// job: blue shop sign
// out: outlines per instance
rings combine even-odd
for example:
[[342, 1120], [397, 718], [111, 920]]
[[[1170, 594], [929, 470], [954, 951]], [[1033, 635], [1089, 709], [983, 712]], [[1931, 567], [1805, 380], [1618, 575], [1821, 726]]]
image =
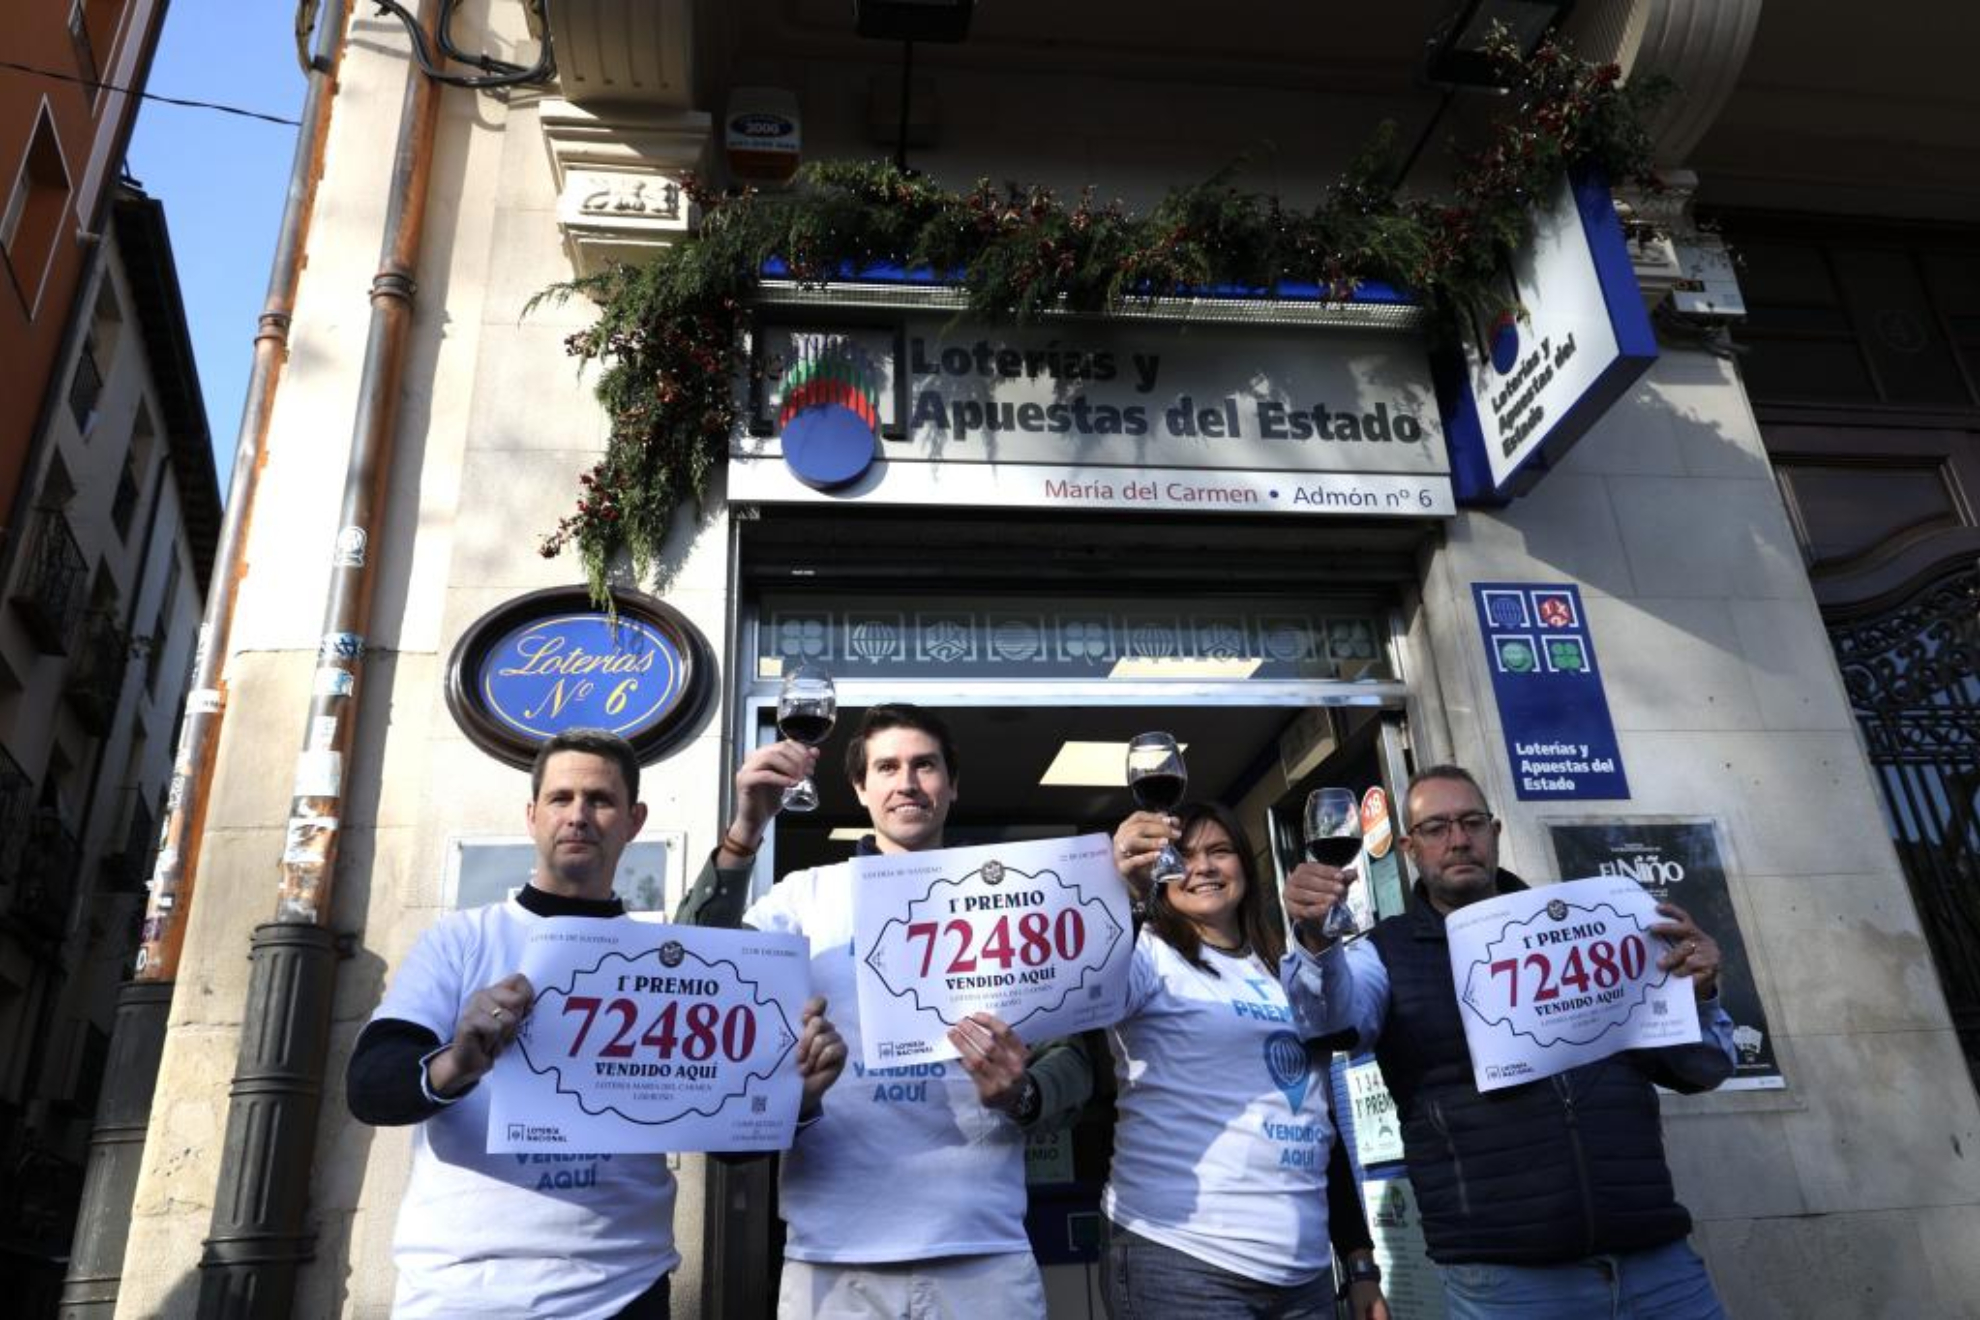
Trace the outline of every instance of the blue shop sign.
[[503, 606], [472, 625], [450, 661], [448, 699], [458, 723], [482, 749], [515, 765], [528, 765], [538, 744], [560, 732], [579, 727], [605, 729], [631, 741], [643, 762], [659, 755], [685, 735], [707, 704], [713, 666], [704, 640], [682, 616], [659, 601], [630, 592], [615, 592], [614, 614], [595, 608], [581, 588], [565, 588], [526, 596]]
[[1578, 588], [1569, 584], [1474, 583], [1473, 592], [1517, 796], [1521, 800], [1629, 799], [1630, 792]]
[[1658, 348], [1608, 186], [1598, 171], [1584, 167], [1561, 179], [1552, 197], [1535, 212], [1533, 237], [1507, 261], [1507, 294], [1521, 310], [1469, 328], [1461, 347], [1445, 352], [1435, 363], [1456, 498], [1463, 505], [1500, 506], [1531, 489], [1654, 362]]

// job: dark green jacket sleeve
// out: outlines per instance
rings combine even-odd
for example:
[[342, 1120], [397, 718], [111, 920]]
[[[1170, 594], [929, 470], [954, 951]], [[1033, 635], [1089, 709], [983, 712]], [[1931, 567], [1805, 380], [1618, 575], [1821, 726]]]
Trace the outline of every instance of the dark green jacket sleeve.
[[1095, 1092], [1096, 1070], [1100, 1065], [1089, 1051], [1100, 1033], [1089, 1033], [1088, 1037], [1077, 1036], [1054, 1040], [1039, 1047], [1027, 1064], [1027, 1071], [1039, 1089], [1040, 1105], [1038, 1116], [1023, 1129], [1028, 1132], [1051, 1132], [1071, 1124]]
[[749, 865], [726, 869], [716, 866], [716, 852], [711, 852], [690, 889], [673, 914], [673, 924], [728, 927], [739, 927], [748, 905], [753, 866]]

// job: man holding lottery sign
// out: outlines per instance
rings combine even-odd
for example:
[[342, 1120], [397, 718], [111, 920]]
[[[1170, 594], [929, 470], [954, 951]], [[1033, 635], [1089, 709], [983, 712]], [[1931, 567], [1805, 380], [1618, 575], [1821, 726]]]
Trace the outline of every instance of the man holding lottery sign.
[[[529, 883], [508, 901], [449, 914], [429, 928], [393, 974], [383, 1001], [356, 1044], [347, 1072], [347, 1102], [359, 1121], [380, 1126], [415, 1125], [411, 1173], [393, 1244], [398, 1277], [393, 1316], [571, 1317], [586, 1320], [665, 1320], [669, 1315], [669, 1274], [679, 1261], [672, 1237], [674, 1182], [663, 1154], [490, 1153], [490, 1088], [480, 1086], [537, 1005], [538, 989], [518, 970], [529, 939], [556, 918], [586, 918], [585, 924], [629, 921], [612, 888], [620, 856], [645, 822], [636, 756], [625, 740], [600, 730], [567, 730], [544, 742], [534, 762], [526, 817], [537, 857]], [[795, 1053], [805, 1109], [813, 1111], [844, 1065], [844, 1047], [816, 997], [806, 1004]], [[713, 1047], [718, 1039], [713, 1022], [700, 1025]]]
[[[943, 1315], [961, 1320], [1044, 1320], [1043, 1284], [1023, 1224], [1025, 1126], [1038, 1118], [1050, 1081], [1026, 1072], [1027, 1050], [1008, 1025], [988, 1013], [974, 1013], [947, 1034], [961, 1060], [878, 1068], [863, 1067], [855, 977], [853, 867], [843, 863], [789, 874], [744, 912], [754, 856], [788, 789], [813, 774], [818, 750], [789, 738], [750, 752], [736, 772], [737, 806], [728, 831], [681, 909], [699, 924], [734, 924], [808, 936], [811, 943], [813, 987], [831, 1001], [854, 1063], [816, 1122], [802, 1127], [781, 1168], [780, 1206], [788, 1231], [778, 1302], [779, 1317]], [[909, 704], [869, 707], [847, 746], [845, 773], [874, 830], [858, 844], [859, 854], [892, 856], [938, 849], [959, 790], [959, 757], [946, 725], [934, 713]]]
[[[1402, 1119], [1405, 1155], [1429, 1255], [1441, 1270], [1451, 1320], [1574, 1320], [1593, 1315], [1709, 1320], [1724, 1315], [1702, 1263], [1686, 1242], [1692, 1220], [1676, 1197], [1663, 1148], [1656, 1085], [1690, 1093], [1714, 1088], [1734, 1070], [1733, 1025], [1716, 1000], [1719, 946], [1674, 904], [1657, 905], [1662, 920], [1642, 929], [1606, 908], [1577, 913], [1564, 903], [1503, 935], [1464, 988], [1455, 984], [1448, 929], [1470, 905], [1527, 890], [1522, 880], [1497, 866], [1500, 829], [1474, 776], [1455, 765], [1420, 772], [1405, 798], [1408, 831], [1401, 844], [1419, 874], [1410, 911], [1381, 921], [1365, 939], [1334, 945], [1318, 933], [1321, 919], [1357, 877], [1352, 872], [1307, 862], [1287, 877], [1284, 902], [1299, 938], [1281, 971], [1301, 1031], [1310, 1037], [1352, 1033], [1360, 1050], [1372, 1048]], [[1521, 1027], [1571, 1043], [1600, 1035], [1582, 1022], [1652, 967], [1690, 982], [1703, 1039], [1655, 1048], [1596, 1049], [1565, 1071], [1481, 1089], [1466, 1036], [1471, 1017], [1519, 1013]]]

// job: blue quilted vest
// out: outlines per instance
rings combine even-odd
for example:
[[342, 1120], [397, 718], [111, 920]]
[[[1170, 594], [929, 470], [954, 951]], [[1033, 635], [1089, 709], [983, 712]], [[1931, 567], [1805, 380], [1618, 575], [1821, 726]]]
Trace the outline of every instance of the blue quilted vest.
[[[1420, 882], [1410, 911], [1383, 921], [1369, 935], [1389, 971], [1392, 1001], [1375, 1055], [1402, 1118], [1407, 1168], [1418, 1202], [1429, 1256], [1440, 1264], [1475, 1262], [1541, 1265], [1659, 1246], [1688, 1235], [1692, 1221], [1676, 1199], [1662, 1143], [1658, 1101], [1645, 1060], [1628, 1052], [1543, 1080], [1486, 1093], [1476, 1090], [1453, 982], [1443, 918], [1425, 899]], [[1527, 887], [1503, 869], [1498, 876], [1500, 893]]]

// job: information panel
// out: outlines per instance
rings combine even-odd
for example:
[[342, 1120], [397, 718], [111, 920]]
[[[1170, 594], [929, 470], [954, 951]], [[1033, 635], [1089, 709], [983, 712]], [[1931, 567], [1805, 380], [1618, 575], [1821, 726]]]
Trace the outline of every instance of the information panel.
[[1571, 584], [1474, 583], [1473, 592], [1517, 797], [1523, 800], [1626, 799], [1631, 796], [1578, 588]]

